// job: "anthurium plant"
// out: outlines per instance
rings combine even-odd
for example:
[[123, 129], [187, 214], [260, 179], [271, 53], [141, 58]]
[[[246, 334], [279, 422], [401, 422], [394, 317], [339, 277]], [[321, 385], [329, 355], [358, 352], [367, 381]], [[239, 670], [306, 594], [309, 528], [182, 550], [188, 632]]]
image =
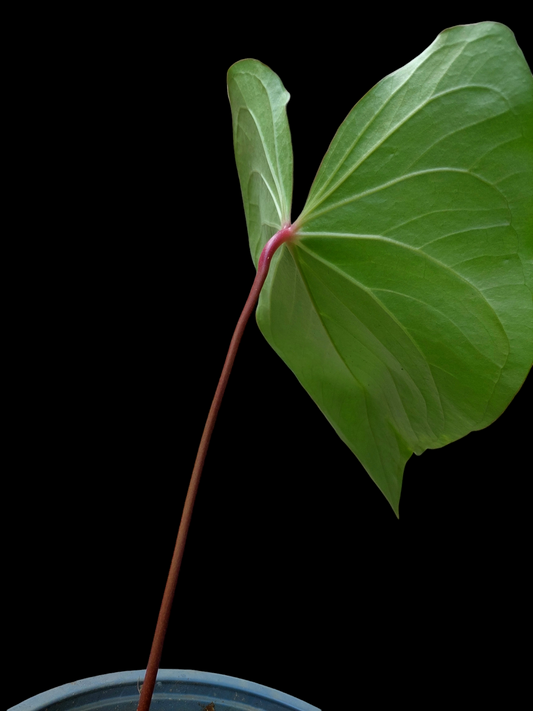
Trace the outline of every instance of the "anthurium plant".
[[[195, 495], [209, 439], [244, 326], [257, 302], [257, 322], [267, 341], [291, 369], [343, 441], [350, 448], [398, 515], [404, 466], [411, 455], [441, 447], [489, 425], [502, 414], [524, 382], [533, 360], [533, 77], [512, 32], [502, 24], [487, 22], [444, 30], [422, 54], [381, 81], [356, 104], [338, 130], [318, 170], [302, 213], [292, 218], [293, 153], [286, 110], [289, 96], [277, 74], [260, 62], [249, 58], [233, 65], [227, 73], [234, 145], [252, 256], [258, 274], [235, 333], [203, 437], [188, 496], [139, 709], [148, 708]], [[320, 106], [310, 102], [309, 121], [319, 119]]]

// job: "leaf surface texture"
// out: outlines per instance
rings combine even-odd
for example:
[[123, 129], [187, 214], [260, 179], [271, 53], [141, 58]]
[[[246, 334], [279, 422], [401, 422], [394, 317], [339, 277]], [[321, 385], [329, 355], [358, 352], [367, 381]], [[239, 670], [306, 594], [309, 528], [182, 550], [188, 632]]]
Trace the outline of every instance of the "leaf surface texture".
[[[487, 22], [447, 29], [420, 56], [382, 80], [358, 102], [339, 129], [317, 173], [303, 212], [294, 223], [298, 238], [278, 251], [260, 298], [256, 320], [269, 343], [285, 361], [398, 513], [403, 471], [410, 454], [442, 446], [490, 424], [503, 412], [525, 379], [533, 359], [533, 77], [511, 31], [501, 24]], [[267, 240], [288, 221], [292, 182], [292, 151], [286, 113], [287, 95], [275, 73], [254, 60], [245, 60], [230, 68], [229, 86], [234, 122], [234, 139], [252, 252], [255, 262]], [[263, 87], [244, 90], [244, 72]], [[261, 99], [261, 112], [250, 107]]]

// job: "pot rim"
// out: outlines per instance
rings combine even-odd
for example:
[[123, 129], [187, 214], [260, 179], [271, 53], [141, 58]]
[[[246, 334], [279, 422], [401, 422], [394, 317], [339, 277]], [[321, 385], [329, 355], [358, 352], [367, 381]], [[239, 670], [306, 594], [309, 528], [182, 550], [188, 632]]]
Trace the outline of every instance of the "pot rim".
[[[200, 705], [205, 701], [205, 706], [211, 701], [235, 700], [241, 703], [248, 697], [248, 703], [253, 696], [264, 703], [260, 707], [268, 711], [270, 705], [276, 704], [285, 706], [288, 711], [321, 711], [315, 707], [288, 694], [257, 683], [221, 674], [191, 670], [159, 669], [153, 698], [164, 692], [166, 698], [170, 689], [180, 687], [179, 695], [197, 700]], [[80, 696], [108, 689], [124, 687], [121, 699], [129, 692], [138, 694], [138, 687], [145, 675], [145, 669], [141, 670], [118, 672], [91, 677], [68, 683], [43, 692], [12, 707], [7, 711], [41, 711], [51, 704], [60, 702], [71, 697]]]

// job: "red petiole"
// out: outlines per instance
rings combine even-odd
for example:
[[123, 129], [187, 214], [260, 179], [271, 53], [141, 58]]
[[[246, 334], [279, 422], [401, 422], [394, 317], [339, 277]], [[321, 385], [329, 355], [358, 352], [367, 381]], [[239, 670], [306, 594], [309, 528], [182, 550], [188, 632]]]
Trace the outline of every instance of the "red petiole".
[[234, 332], [218, 384], [206, 422], [200, 443], [185, 502], [172, 560], [162, 601], [144, 681], [142, 687], [137, 711], [149, 711], [160, 662], [167, 628], [187, 536], [203, 467], [217, 416], [240, 342], [245, 328], [258, 300], [260, 292], [268, 274], [270, 263], [275, 252], [281, 245], [295, 238], [294, 226], [288, 226], [283, 228], [268, 241], [261, 254], [256, 275], [249, 295]]

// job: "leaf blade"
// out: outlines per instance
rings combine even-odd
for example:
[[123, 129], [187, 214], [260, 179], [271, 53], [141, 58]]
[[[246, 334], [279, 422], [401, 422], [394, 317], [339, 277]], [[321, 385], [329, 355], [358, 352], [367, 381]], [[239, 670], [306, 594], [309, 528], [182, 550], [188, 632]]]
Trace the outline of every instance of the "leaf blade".
[[227, 79], [233, 126], [234, 147], [247, 224], [252, 257], [256, 266], [263, 246], [280, 228], [290, 223], [290, 212], [292, 197], [292, 172], [293, 168], [292, 147], [286, 109], [290, 96], [275, 73], [257, 60], [247, 59], [230, 66]]
[[358, 103], [339, 129], [319, 169], [304, 210], [296, 222], [298, 240], [284, 250], [261, 294], [257, 317], [262, 332], [304, 386], [398, 513], [403, 468], [411, 453], [441, 446], [489, 424], [500, 415], [524, 381], [533, 359], [533, 317], [531, 291], [533, 136], [533, 78], [510, 30], [495, 22], [447, 29], [416, 59], [384, 79]]

